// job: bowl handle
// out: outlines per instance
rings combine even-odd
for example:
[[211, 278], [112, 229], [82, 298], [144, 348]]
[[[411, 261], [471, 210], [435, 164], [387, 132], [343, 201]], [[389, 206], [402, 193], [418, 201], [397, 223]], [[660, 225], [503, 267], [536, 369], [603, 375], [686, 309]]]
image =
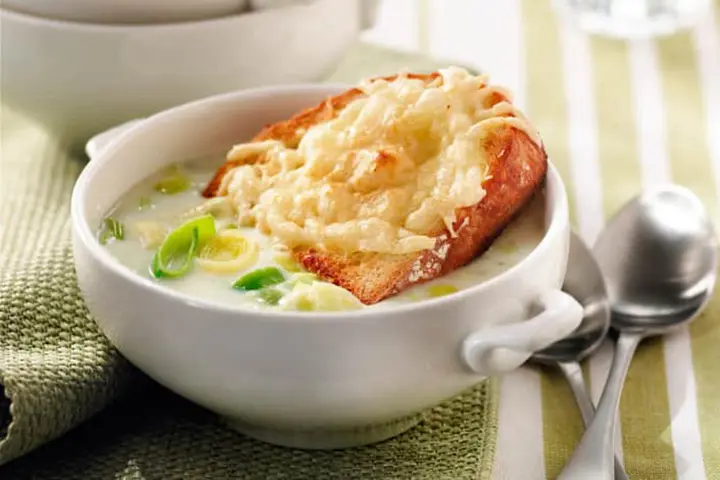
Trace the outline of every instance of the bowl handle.
[[521, 366], [533, 352], [540, 350], [565, 337], [578, 327], [583, 317], [583, 308], [573, 297], [559, 290], [554, 290], [540, 296], [539, 302], [542, 312], [528, 320], [520, 322], [493, 326], [475, 331], [466, 337], [462, 344], [461, 353], [463, 362], [474, 372], [489, 376], [507, 372]]
[[86, 144], [85, 149], [87, 155], [91, 160], [99, 155], [103, 150], [124, 133], [141, 122], [142, 119], [138, 119], [129, 121], [97, 134], [90, 139]]

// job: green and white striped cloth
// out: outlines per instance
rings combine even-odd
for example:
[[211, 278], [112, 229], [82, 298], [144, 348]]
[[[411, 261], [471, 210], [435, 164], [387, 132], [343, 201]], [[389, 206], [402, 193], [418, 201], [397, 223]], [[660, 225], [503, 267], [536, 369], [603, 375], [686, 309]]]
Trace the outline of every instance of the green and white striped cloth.
[[[687, 186], [701, 196], [720, 227], [720, 1], [692, 30], [659, 40], [620, 41], [588, 36], [557, 15], [550, 0], [389, 0], [382, 5], [379, 24], [365, 39], [379, 44], [422, 51], [443, 58], [451, 58], [489, 73], [493, 80], [508, 86], [540, 130], [551, 158], [568, 184], [574, 225], [585, 240], [592, 243], [608, 218], [625, 202], [646, 187], [670, 181]], [[645, 342], [640, 348], [630, 370], [621, 403], [620, 424], [624, 461], [631, 479], [720, 479], [720, 296], [716, 295], [707, 312], [689, 327], [667, 338]], [[493, 478], [514, 480], [554, 478], [564, 465], [582, 433], [581, 422], [568, 387], [557, 373], [525, 368], [503, 379], [500, 394], [499, 431]], [[610, 361], [611, 349], [609, 345], [585, 365], [593, 395], [599, 397]]]

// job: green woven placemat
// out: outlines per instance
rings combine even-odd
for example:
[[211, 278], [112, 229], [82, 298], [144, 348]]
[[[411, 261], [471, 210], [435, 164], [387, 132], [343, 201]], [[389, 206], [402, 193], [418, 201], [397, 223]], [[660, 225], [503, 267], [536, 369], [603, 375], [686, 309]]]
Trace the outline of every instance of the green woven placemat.
[[171, 394], [154, 388], [114, 406], [55, 442], [8, 465], [6, 475], [13, 480], [47, 478], [68, 480], [111, 479], [133, 480], [202, 479], [401, 479], [454, 480], [488, 478], [492, 455], [493, 420], [494, 400], [490, 389], [482, 387], [473, 390], [451, 403], [428, 412], [426, 420], [403, 435], [377, 445], [339, 451], [308, 451], [287, 449], [252, 440], [222, 426], [215, 416]]
[[[2, 112], [0, 175], [0, 466], [0, 478], [115, 479], [274, 478], [326, 478], [471, 479], [487, 477], [490, 473], [496, 433], [495, 389], [490, 381], [427, 413], [424, 422], [405, 434], [375, 446], [332, 452], [310, 452], [273, 447], [247, 438], [220, 425], [214, 415], [168, 392], [146, 379], [125, 361], [100, 333], [85, 307], [76, 285], [71, 253], [69, 227], [69, 200], [73, 184], [86, 160], [69, 155], [60, 140], [5, 107]], [[401, 67], [429, 71], [439, 66], [421, 57], [361, 45], [353, 49], [329, 79], [352, 82], [366, 75], [391, 73]], [[108, 408], [89, 422], [84, 422], [104, 408]]]

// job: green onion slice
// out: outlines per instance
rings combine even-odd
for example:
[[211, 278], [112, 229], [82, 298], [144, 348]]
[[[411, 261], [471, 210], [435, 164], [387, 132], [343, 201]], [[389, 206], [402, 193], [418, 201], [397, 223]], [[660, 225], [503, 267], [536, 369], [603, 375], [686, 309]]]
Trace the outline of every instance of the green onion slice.
[[243, 291], [248, 291], [257, 290], [284, 282], [285, 278], [281, 271], [275, 267], [267, 267], [251, 271], [235, 281], [232, 286], [235, 289]]
[[103, 224], [103, 228], [100, 234], [99, 240], [101, 244], [105, 245], [110, 239], [123, 240], [124, 238], [124, 225], [113, 218], [109, 217], [104, 220]]
[[165, 277], [174, 278], [185, 275], [192, 267], [193, 259], [200, 247], [209, 239], [215, 235], [215, 226], [214, 219], [210, 214], [189, 220], [169, 233], [154, 255], [150, 268], [151, 273], [156, 279]]

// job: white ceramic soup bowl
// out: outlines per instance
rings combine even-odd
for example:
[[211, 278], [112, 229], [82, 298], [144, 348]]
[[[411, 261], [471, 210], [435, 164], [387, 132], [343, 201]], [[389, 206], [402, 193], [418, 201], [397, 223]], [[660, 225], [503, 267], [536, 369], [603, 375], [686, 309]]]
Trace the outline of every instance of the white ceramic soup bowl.
[[76, 268], [81, 289], [98, 325], [125, 357], [161, 384], [224, 417], [238, 430], [271, 443], [308, 448], [338, 448], [374, 442], [399, 434], [419, 420], [418, 413], [456, 395], [489, 376], [503, 374], [520, 366], [531, 353], [567, 335], [578, 326], [582, 313], [580, 305], [560, 291], [565, 272], [569, 241], [568, 206], [564, 186], [556, 170], [551, 166], [546, 181], [546, 234], [529, 256], [509, 270], [481, 284], [445, 297], [392, 307], [333, 313], [284, 313], [251, 311], [219, 305], [178, 293], [123, 266], [97, 242], [95, 232], [106, 212], [134, 185], [169, 163], [216, 153], [222, 155], [234, 144], [252, 137], [264, 124], [275, 122], [346, 88], [342, 86], [313, 85], [256, 89], [209, 98], [165, 111], [135, 125], [106, 147], [85, 168], [76, 185], [72, 200], [72, 219]]
[[0, 77], [0, 87], [4, 103], [47, 126], [73, 146], [79, 147], [91, 136], [117, 124], [199, 98], [245, 88], [300, 82], [316, 81], [333, 70], [362, 30], [373, 22], [374, 0], [315, 0], [296, 5], [193, 22], [135, 25], [104, 25], [51, 20], [0, 9], [2, 73]]

